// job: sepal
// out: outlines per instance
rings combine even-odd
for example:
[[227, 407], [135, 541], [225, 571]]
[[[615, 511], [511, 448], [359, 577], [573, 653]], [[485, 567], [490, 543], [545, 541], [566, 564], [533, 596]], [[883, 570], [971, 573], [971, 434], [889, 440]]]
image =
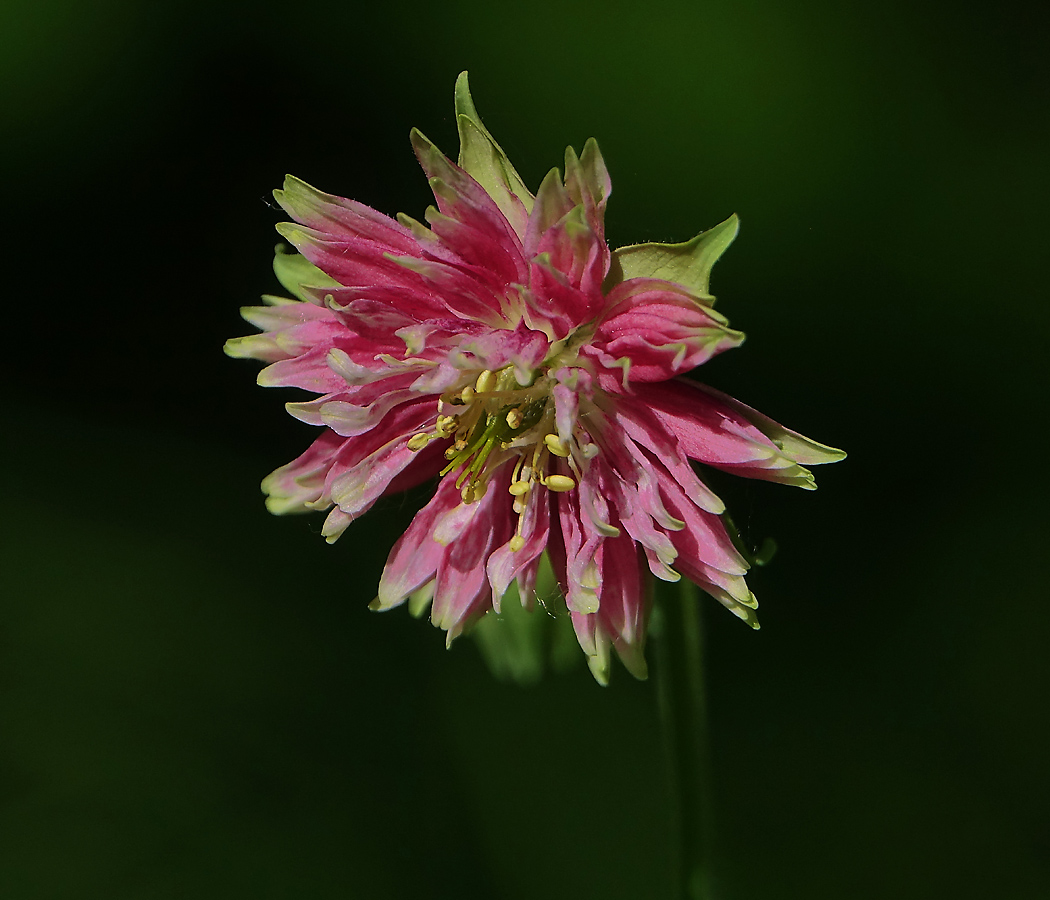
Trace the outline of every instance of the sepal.
[[714, 298], [709, 291], [710, 272], [715, 263], [736, 237], [739, 229], [739, 218], [734, 214], [721, 223], [686, 242], [677, 244], [647, 243], [626, 246], [613, 251], [613, 262], [607, 282], [607, 288], [619, 281], [640, 277], [662, 279], [680, 284], [707, 302], [713, 304]]

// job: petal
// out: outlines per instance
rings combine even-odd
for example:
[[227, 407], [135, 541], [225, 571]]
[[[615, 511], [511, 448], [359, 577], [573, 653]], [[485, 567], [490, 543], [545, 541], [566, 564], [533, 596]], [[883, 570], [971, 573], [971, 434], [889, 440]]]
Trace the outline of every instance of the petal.
[[457, 79], [455, 91], [455, 105], [460, 142], [459, 165], [484, 188], [520, 237], [524, 234], [533, 198], [503, 150], [482, 123], [470, 94], [467, 73], [463, 71]]
[[[524, 545], [515, 551], [510, 548], [509, 541], [500, 547], [488, 558], [486, 569], [493, 596], [493, 606], [499, 613], [501, 600], [512, 582], [526, 573], [525, 580], [535, 582], [535, 567], [548, 543], [550, 528], [550, 499], [547, 491], [535, 489], [529, 493], [521, 520], [522, 524], [520, 535], [524, 540]], [[521, 594], [523, 606], [531, 600], [531, 594]]]
[[734, 474], [815, 489], [814, 477], [798, 462], [833, 462], [845, 457], [843, 452], [817, 443], [786, 429], [747, 406], [705, 386], [684, 380], [648, 385], [638, 397], [652, 409], [654, 414], [680, 441], [682, 449], [689, 457]]
[[[493, 242], [502, 247], [512, 268], [523, 271], [524, 260], [521, 255], [521, 243], [517, 233], [494, 200], [477, 181], [461, 168], [450, 161], [419, 130], [413, 129], [411, 139], [417, 158], [428, 177], [441, 213], [469, 228], [486, 243]], [[469, 262], [474, 254], [468, 244], [461, 246], [453, 241], [451, 246]]]
[[[574, 612], [591, 613], [597, 611], [601, 586], [600, 557], [605, 536], [593, 522], [591, 516], [582, 512], [579, 495], [583, 490], [582, 484], [580, 490], [559, 494], [556, 499], [564, 556], [563, 560], [552, 555], [552, 562], [558, 563], [559, 579], [569, 610]], [[599, 494], [595, 499], [599, 516], [608, 517], [608, 509], [603, 498]]]
[[600, 684], [608, 684], [610, 665], [610, 646], [615, 648], [626, 668], [639, 679], [647, 678], [647, 667], [644, 656], [644, 644], [651, 601], [647, 581], [641, 568], [637, 549], [628, 537], [608, 541], [602, 556], [602, 577], [601, 606], [595, 614], [572, 613], [572, 621], [581, 647], [587, 656], [590, 670]]
[[[361, 238], [383, 246], [392, 252], [416, 253], [416, 244], [409, 230], [396, 221], [358, 202], [322, 192], [289, 174], [285, 179], [283, 190], [274, 191], [275, 199], [296, 221], [318, 232], [329, 235], [333, 238]], [[311, 284], [322, 284], [325, 282], [307, 281]]]
[[484, 496], [473, 505], [478, 507], [462, 531], [450, 545], [438, 565], [431, 618], [434, 625], [447, 631], [448, 645], [473, 622], [492, 607], [492, 594], [486, 573], [486, 561], [490, 554], [509, 539], [512, 521], [510, 496], [506, 491], [506, 474], [501, 481], [505, 489], [501, 490], [499, 484], [491, 483]]
[[636, 279], [617, 286], [608, 297], [612, 312], [599, 325], [591, 342], [591, 354], [605, 368], [622, 367], [622, 376], [602, 378], [602, 387], [618, 393], [629, 383], [663, 381], [701, 365], [717, 354], [737, 346], [745, 339], [743, 333], [728, 328], [720, 315], [696, 302], [687, 294], [666, 282], [643, 279]]
[[291, 462], [279, 468], [266, 477], [261, 484], [262, 491], [267, 495], [266, 506], [270, 512], [279, 515], [310, 512], [315, 508], [311, 505], [319, 499], [323, 491], [326, 478], [344, 442], [342, 438], [327, 429], [305, 452]]
[[685, 449], [676, 436], [649, 407], [649, 393], [640, 394], [636, 399], [620, 398], [613, 409], [614, 420], [625, 435], [637, 444], [651, 452], [683, 488], [690, 500], [700, 508], [715, 514], [724, 513], [725, 505], [697, 476], [687, 461]]
[[389, 556], [381, 578], [374, 608], [385, 610], [401, 604], [415, 591], [424, 586], [434, 578], [439, 562], [446, 552], [446, 547], [433, 539], [436, 520], [461, 504], [460, 496], [451, 479], [444, 479], [439, 485], [434, 497], [413, 519], [408, 528], [394, 546]]
[[844, 451], [821, 444], [783, 426], [730, 396], [705, 385], [697, 384], [697, 388], [744, 418], [759, 430], [796, 463], [807, 465], [825, 464], [840, 461], [847, 456]]

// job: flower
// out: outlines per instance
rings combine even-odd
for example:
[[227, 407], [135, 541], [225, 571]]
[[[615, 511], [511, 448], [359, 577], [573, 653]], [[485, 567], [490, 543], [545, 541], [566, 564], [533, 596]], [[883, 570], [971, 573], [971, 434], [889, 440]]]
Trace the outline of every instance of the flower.
[[279, 514], [329, 509], [322, 533], [332, 543], [381, 496], [440, 477], [432, 500], [417, 514], [388, 557], [373, 609], [430, 601], [432, 621], [452, 639], [494, 608], [514, 583], [525, 606], [533, 602], [540, 561], [548, 554], [581, 645], [599, 682], [607, 680], [612, 648], [632, 674], [645, 678], [644, 646], [653, 576], [671, 582], [685, 575], [756, 629], [756, 600], [744, 581], [748, 564], [735, 547], [721, 517], [725, 506], [697, 474], [689, 460], [743, 476], [814, 488], [807, 465], [836, 461], [845, 455], [790, 431], [732, 398], [681, 376], [744, 339], [714, 308], [708, 285], [711, 267], [738, 232], [735, 216], [684, 244], [641, 244], [610, 251], [604, 239], [604, 215], [612, 184], [595, 141], [566, 152], [564, 178], [552, 169], [533, 196], [478, 117], [464, 72], [455, 85], [460, 161], [454, 164], [417, 130], [411, 141], [436, 198], [423, 224], [406, 216], [391, 219], [359, 203], [323, 193], [290, 176], [274, 196], [294, 221], [277, 227], [300, 254], [277, 251], [275, 273], [294, 298], [265, 297], [266, 306], [245, 308], [244, 318], [264, 333], [228, 341], [227, 354], [266, 361], [259, 384], [302, 388], [321, 397], [287, 405], [292, 416], [324, 429], [307, 451], [263, 480], [269, 510]]

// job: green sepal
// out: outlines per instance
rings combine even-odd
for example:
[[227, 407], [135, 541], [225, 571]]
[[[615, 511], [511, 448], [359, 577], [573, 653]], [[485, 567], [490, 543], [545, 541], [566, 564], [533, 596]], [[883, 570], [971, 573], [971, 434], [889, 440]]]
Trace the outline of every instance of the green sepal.
[[709, 290], [710, 273], [714, 264], [735, 238], [739, 229], [739, 218], [734, 214], [721, 223], [686, 242], [677, 244], [648, 243], [625, 246], [613, 251], [613, 265], [609, 276], [614, 276], [614, 282], [639, 277], [662, 279], [683, 285], [693, 294], [712, 304], [714, 299]]
[[580, 652], [569, 615], [546, 554], [541, 559], [535, 590], [537, 603], [522, 604], [517, 583], [513, 582], [500, 601], [500, 612], [491, 611], [481, 618], [470, 632], [491, 672], [497, 679], [526, 686], [538, 683], [547, 671], [559, 672], [568, 670], [579, 662]]
[[278, 244], [275, 248], [274, 271], [281, 285], [295, 297], [304, 302], [314, 302], [310, 296], [303, 291], [303, 286], [318, 287], [328, 287], [339, 286], [339, 282], [329, 276], [296, 251], [288, 252], [285, 244]]
[[459, 165], [484, 188], [511, 223], [517, 228], [517, 215], [512, 197], [516, 197], [524, 207], [527, 215], [532, 209], [533, 197], [507, 156], [482, 122], [470, 94], [467, 72], [462, 72], [457, 79], [455, 90], [455, 108], [460, 142]]

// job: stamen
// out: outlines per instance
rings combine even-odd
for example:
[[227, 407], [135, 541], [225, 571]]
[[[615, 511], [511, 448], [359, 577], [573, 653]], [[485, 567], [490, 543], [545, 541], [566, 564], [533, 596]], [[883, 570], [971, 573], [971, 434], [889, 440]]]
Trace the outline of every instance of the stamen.
[[550, 490], [556, 492], [566, 492], [576, 488], [576, 482], [571, 478], [567, 476], [555, 474], [546, 477], [542, 483]]
[[454, 417], [446, 415], [439, 415], [436, 424], [436, 429], [438, 434], [443, 437], [451, 436], [456, 431], [457, 425], [457, 421]]
[[496, 378], [493, 372], [489, 370], [484, 370], [479, 375], [476, 382], [475, 389], [477, 393], [486, 393], [491, 392], [496, 383]]
[[513, 408], [506, 413], [506, 421], [509, 427], [513, 430], [517, 430], [521, 425], [523, 421], [523, 414], [520, 408]]
[[544, 438], [544, 442], [551, 453], [563, 458], [568, 457], [570, 452], [568, 445], [556, 434], [547, 434]]
[[530, 484], [526, 481], [516, 481], [511, 483], [508, 489], [511, 494], [517, 497], [525, 495], [530, 489]]
[[432, 439], [433, 436], [427, 433], [422, 432], [414, 435], [409, 440], [407, 445], [410, 450], [415, 452], [422, 449], [427, 446]]
[[520, 535], [516, 534], [509, 542], [509, 548], [512, 552], [516, 552], [522, 549], [525, 544], [524, 538]]
[[463, 404], [469, 404], [473, 401], [475, 393], [474, 389], [467, 385], [461, 392], [459, 396]]

